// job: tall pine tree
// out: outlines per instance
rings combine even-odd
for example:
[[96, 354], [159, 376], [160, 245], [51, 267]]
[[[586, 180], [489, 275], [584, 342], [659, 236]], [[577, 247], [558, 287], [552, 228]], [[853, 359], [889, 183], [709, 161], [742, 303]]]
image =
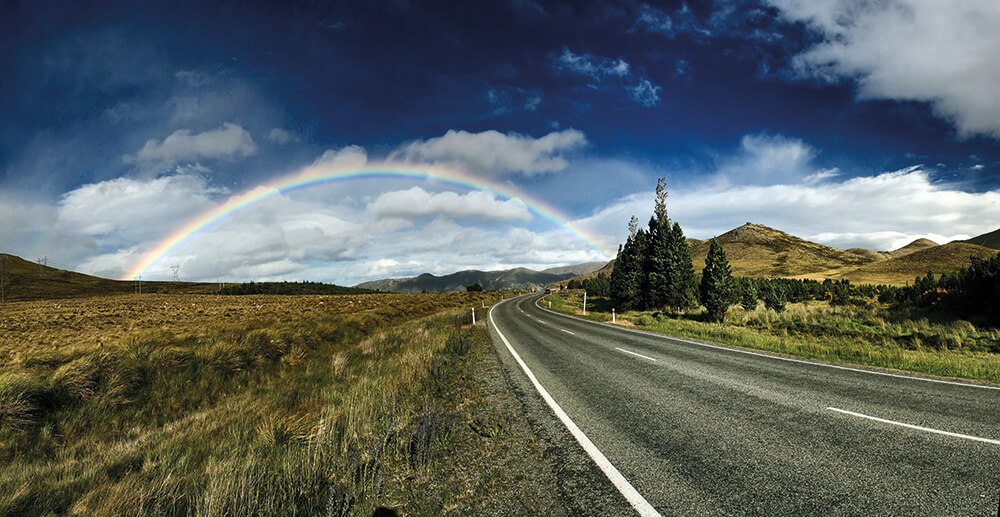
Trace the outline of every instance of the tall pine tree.
[[629, 223], [629, 236], [624, 246], [620, 248], [610, 280], [610, 287], [613, 300], [620, 311], [639, 309], [643, 307], [643, 298], [641, 289], [643, 258], [645, 254], [645, 232], [638, 229], [638, 219], [633, 215]]
[[643, 288], [646, 298], [646, 308], [656, 309], [665, 307], [669, 304], [671, 288], [670, 267], [672, 246], [671, 241], [672, 235], [665, 205], [667, 195], [665, 178], [659, 178], [657, 183], [654, 213], [650, 220], [647, 247], [644, 264], [644, 279]]
[[708, 318], [712, 321], [722, 321], [729, 306], [733, 303], [734, 295], [733, 280], [731, 276], [731, 269], [723, 249], [714, 237], [710, 243], [710, 247], [705, 262], [700, 288], [701, 302], [705, 305]]
[[668, 306], [678, 309], [686, 309], [696, 305], [697, 297], [697, 283], [691, 256], [691, 251], [679, 223], [674, 222], [671, 229], [669, 243], [670, 248], [668, 266], [669, 287], [666, 301]]

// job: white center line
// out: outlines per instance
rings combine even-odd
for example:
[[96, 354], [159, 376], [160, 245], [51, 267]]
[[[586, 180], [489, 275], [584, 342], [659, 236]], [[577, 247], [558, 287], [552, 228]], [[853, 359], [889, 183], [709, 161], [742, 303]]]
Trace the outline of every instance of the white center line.
[[904, 423], [876, 417], [854, 412], [832, 407], [828, 407], [825, 409], [848, 415], [897, 426], [941, 435], [975, 441], [997, 445], [1000, 445], [1000, 440], [996, 440], [968, 435], [944, 431], [931, 428]]
[[574, 335], [575, 335], [575, 333], [565, 329], [558, 329], [569, 334]]
[[629, 354], [635, 356], [652, 361], [657, 361], [657, 359], [637, 353], [617, 347], [615, 347], [615, 349], [627, 354]]

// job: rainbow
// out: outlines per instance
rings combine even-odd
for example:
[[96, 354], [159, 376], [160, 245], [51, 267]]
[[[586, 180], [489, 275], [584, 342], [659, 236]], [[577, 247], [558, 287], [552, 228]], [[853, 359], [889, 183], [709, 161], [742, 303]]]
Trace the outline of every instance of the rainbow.
[[511, 187], [494, 183], [456, 170], [439, 167], [417, 167], [406, 164], [385, 163], [351, 167], [324, 165], [314, 165], [294, 174], [283, 177], [230, 198], [223, 203], [195, 217], [144, 255], [141, 261], [124, 275], [123, 280], [129, 280], [147, 273], [166, 257], [179, 250], [201, 233], [237, 214], [279, 195], [329, 184], [361, 180], [398, 179], [430, 182], [457, 188], [487, 192], [499, 198], [519, 203], [532, 213], [551, 222], [601, 254], [605, 259], [609, 257], [608, 248], [593, 237], [574, 227], [563, 214], [541, 200], [534, 199]]

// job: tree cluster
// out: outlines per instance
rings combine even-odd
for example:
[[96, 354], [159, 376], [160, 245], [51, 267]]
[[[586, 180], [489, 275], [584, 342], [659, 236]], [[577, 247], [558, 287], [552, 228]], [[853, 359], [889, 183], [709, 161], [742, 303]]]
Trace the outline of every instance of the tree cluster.
[[970, 265], [953, 273], [945, 273], [938, 277], [929, 272], [924, 276], [916, 278], [913, 284], [904, 287], [878, 286], [878, 296], [880, 301], [902, 306], [909, 305], [943, 309], [969, 316], [986, 318], [993, 325], [1000, 325], [1000, 253], [988, 259], [982, 259], [972, 255]]
[[[665, 181], [662, 177], [657, 184], [654, 213], [645, 229], [639, 229], [637, 219], [633, 216], [629, 224], [629, 236], [626, 242], [620, 249], [610, 280], [610, 290], [613, 301], [620, 310], [668, 310], [677, 311], [694, 307], [698, 300], [698, 285], [692, 264], [690, 250], [680, 225], [668, 219], [666, 207], [667, 194]], [[728, 263], [724, 269], [728, 273]]]
[[252, 282], [244, 283], [233, 286], [226, 286], [219, 290], [217, 294], [228, 295], [258, 295], [262, 294], [273, 295], [336, 295], [376, 293], [380, 291], [370, 289], [342, 286], [317, 282], [303, 281], [305, 282]]
[[611, 290], [610, 277], [605, 273], [601, 273], [594, 277], [585, 279], [571, 279], [566, 286], [570, 289], [582, 289], [593, 295], [607, 297], [611, 297]]

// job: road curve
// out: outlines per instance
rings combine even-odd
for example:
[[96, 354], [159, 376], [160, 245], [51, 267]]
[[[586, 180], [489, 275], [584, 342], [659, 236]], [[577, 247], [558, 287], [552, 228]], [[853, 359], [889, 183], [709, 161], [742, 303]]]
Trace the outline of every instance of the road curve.
[[915, 377], [878, 375], [862, 368], [843, 369], [718, 346], [702, 346], [683, 340], [629, 331], [565, 316], [536, 307], [537, 296], [522, 296], [494, 306], [488, 320], [500, 356], [532, 422], [561, 469], [561, 488], [574, 513], [627, 514], [635, 510], [546, 404], [506, 346], [506, 341], [565, 415], [652, 508], [665, 515], [998, 515], [1000, 493], [1000, 389], [956, 383], [929, 382]]

